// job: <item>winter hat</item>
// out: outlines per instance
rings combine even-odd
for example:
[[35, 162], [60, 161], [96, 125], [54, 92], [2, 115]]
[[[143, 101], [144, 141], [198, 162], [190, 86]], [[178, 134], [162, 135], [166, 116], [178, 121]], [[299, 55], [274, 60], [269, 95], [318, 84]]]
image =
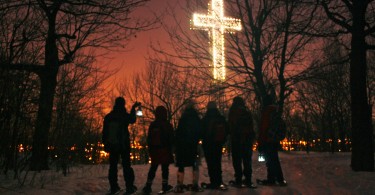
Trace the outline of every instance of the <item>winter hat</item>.
[[115, 100], [114, 108], [123, 107], [125, 106], [125, 99], [122, 97], [117, 97]]
[[155, 110], [155, 116], [156, 120], [167, 120], [167, 109], [163, 106], [158, 106]]
[[239, 96], [236, 96], [233, 100], [233, 105], [240, 106], [244, 106], [245, 104], [244, 100], [242, 100], [244, 99]]
[[210, 101], [209, 103], [208, 101], [207, 108], [208, 109], [213, 109], [217, 108], [216, 102], [214, 101]]

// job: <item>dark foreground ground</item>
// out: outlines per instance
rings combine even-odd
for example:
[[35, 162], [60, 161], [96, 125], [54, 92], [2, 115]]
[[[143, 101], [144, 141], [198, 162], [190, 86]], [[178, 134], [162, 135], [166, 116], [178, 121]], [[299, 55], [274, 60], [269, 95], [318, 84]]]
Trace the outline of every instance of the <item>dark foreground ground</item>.
[[[229, 187], [229, 191], [206, 190], [200, 193], [186, 192], [182, 194], [219, 195], [266, 194], [341, 194], [375, 194], [375, 173], [363, 172], [352, 172], [350, 168], [350, 153], [339, 153], [333, 154], [323, 153], [287, 152], [281, 152], [280, 156], [285, 178], [289, 185], [285, 187], [273, 186], [260, 186], [256, 189], [240, 189]], [[105, 195], [109, 188], [107, 179], [108, 165], [104, 164], [102, 165], [85, 165], [72, 167], [67, 177], [62, 176], [61, 172], [51, 171], [47, 171], [40, 173], [29, 172], [24, 182], [24, 186], [20, 187], [19, 181], [10, 179], [11, 176], [0, 175], [0, 194], [8, 195], [19, 194], [30, 194], [34, 195], [45, 194], [72, 194], [81, 195], [98, 194]], [[136, 177], [135, 184], [140, 190], [145, 183], [149, 166], [147, 165], [133, 165]], [[257, 152], [253, 156], [253, 180], [259, 178], [263, 179], [266, 175], [266, 171], [265, 164], [256, 161]], [[233, 170], [230, 159], [226, 156], [223, 157], [223, 179], [226, 183], [233, 178]], [[200, 182], [209, 182], [206, 165], [203, 158], [200, 168]], [[161, 188], [161, 173], [159, 168], [152, 188], [155, 195]], [[170, 185], [176, 185], [176, 167], [170, 165]], [[185, 169], [185, 183], [191, 183], [192, 179], [191, 168]], [[124, 186], [121, 167], [119, 170], [119, 182], [120, 186]]]

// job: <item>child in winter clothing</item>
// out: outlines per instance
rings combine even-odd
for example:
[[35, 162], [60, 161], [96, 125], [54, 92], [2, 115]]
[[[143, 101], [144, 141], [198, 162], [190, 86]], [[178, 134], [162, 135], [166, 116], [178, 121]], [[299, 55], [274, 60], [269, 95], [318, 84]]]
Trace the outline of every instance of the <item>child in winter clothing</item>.
[[172, 144], [173, 146], [173, 128], [167, 118], [167, 109], [163, 106], [158, 106], [155, 111], [155, 120], [151, 123], [149, 127], [147, 140], [148, 144], [149, 153], [151, 158], [151, 165], [149, 170], [146, 184], [142, 191], [146, 194], [150, 194], [152, 190], [151, 188], [153, 180], [159, 164], [161, 164], [162, 170], [162, 191], [159, 192], [159, 194], [163, 194], [169, 191], [174, 187], [168, 184], [169, 168], [169, 164], [173, 163]]

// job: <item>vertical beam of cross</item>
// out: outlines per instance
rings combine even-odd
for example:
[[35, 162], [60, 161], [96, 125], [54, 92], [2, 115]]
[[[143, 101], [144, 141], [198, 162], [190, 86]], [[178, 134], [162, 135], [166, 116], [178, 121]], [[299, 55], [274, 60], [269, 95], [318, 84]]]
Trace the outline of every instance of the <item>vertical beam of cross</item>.
[[229, 32], [240, 31], [242, 28], [240, 19], [230, 18], [224, 16], [224, 4], [223, 0], [212, 0], [211, 5], [209, 5], [208, 15], [198, 14], [193, 14], [193, 26], [201, 29], [209, 31], [210, 36], [211, 40], [212, 50], [212, 56], [213, 76], [215, 80], [224, 81], [226, 76], [225, 61], [225, 50], [224, 33]]

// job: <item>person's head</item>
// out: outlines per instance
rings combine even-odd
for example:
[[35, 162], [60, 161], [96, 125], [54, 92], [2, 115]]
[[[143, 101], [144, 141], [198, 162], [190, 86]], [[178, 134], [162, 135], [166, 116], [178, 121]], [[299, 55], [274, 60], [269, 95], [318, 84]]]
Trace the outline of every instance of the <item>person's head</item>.
[[124, 109], [125, 107], [125, 99], [122, 97], [117, 97], [115, 100], [114, 106], [113, 109], [114, 110]]
[[274, 104], [274, 99], [272, 95], [266, 95], [263, 101], [263, 106], [266, 107], [266, 106]]
[[155, 110], [155, 120], [167, 120], [168, 112], [167, 114], [167, 109], [163, 106], [158, 106]]
[[207, 106], [207, 110], [212, 109], [217, 109], [217, 105], [215, 101], [212, 101], [208, 102]]
[[232, 107], [244, 107], [245, 105], [244, 99], [242, 97], [238, 96], [237, 95], [234, 99], [233, 97]]
[[185, 108], [188, 109], [195, 109], [196, 102], [192, 99], [188, 99], [187, 101], [186, 99], [186, 104]]

